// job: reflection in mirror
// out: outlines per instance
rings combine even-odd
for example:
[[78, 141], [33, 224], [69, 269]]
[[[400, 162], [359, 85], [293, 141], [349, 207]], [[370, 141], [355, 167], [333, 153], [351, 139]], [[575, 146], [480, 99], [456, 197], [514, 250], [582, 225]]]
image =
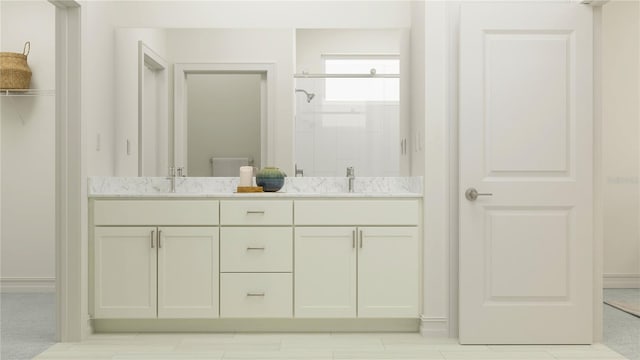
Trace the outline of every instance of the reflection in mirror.
[[238, 177], [239, 166], [251, 165], [257, 167], [264, 166], [269, 158], [269, 134], [275, 106], [274, 98], [275, 88], [275, 65], [266, 63], [175, 63], [174, 68], [174, 134], [176, 167], [184, 167], [188, 176]]
[[[410, 172], [410, 158], [407, 140], [411, 133], [409, 68], [410, 44], [409, 32], [405, 29], [297, 29], [296, 34], [296, 72], [294, 76], [295, 98], [295, 166], [306, 176], [345, 177], [347, 167], [353, 167], [357, 176], [407, 176]], [[306, 95], [302, 90], [314, 96]]]
[[201, 74], [195, 73], [187, 75], [187, 143], [187, 160], [189, 176], [205, 176], [228, 177], [238, 176], [238, 167], [246, 165], [261, 167], [260, 158], [261, 74], [231, 74], [219, 73]]
[[347, 76], [345, 77], [296, 78], [296, 90], [305, 90], [309, 95], [296, 94], [296, 166], [304, 170], [304, 176], [344, 176], [346, 167], [355, 167], [357, 176], [400, 176], [400, 150], [397, 144], [399, 137], [399, 77], [357, 78]]
[[139, 55], [138, 60], [138, 99], [139, 103], [138, 122], [138, 176], [162, 176], [166, 174], [169, 162], [169, 140], [168, 105], [168, 63], [155, 51], [140, 40], [138, 46]]

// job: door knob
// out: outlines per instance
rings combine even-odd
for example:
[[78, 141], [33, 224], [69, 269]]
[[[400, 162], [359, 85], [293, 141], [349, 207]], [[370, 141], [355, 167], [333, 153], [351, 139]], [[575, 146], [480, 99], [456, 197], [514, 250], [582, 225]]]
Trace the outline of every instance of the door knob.
[[479, 196], [491, 196], [494, 194], [490, 193], [480, 193], [474, 188], [468, 188], [465, 192], [465, 198], [470, 201], [475, 201], [478, 197]]

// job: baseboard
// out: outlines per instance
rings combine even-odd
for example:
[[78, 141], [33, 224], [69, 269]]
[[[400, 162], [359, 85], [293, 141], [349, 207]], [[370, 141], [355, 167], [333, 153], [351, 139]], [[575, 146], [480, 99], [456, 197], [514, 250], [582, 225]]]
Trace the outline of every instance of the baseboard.
[[420, 320], [420, 334], [426, 337], [449, 337], [449, 329], [448, 322], [447, 318], [443, 317], [428, 317], [422, 316]]
[[33, 278], [11, 277], [0, 278], [0, 292], [7, 293], [26, 293], [55, 292], [55, 278]]
[[603, 288], [640, 288], [640, 274], [603, 274]]
[[228, 319], [221, 319], [92, 319], [92, 325], [94, 333], [139, 332], [418, 332], [419, 319], [259, 319], [248, 319], [244, 318]]

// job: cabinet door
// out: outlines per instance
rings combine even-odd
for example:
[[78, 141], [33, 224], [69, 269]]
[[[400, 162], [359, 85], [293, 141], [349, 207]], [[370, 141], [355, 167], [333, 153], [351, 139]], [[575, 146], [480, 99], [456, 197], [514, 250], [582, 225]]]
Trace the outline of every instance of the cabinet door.
[[420, 271], [418, 238], [417, 227], [366, 227], [358, 229], [359, 244], [358, 267], [358, 317], [371, 318], [389, 317], [402, 318], [416, 318], [419, 314], [419, 277]]
[[355, 228], [322, 228], [316, 227], [302, 228], [295, 228], [295, 318], [315, 318], [322, 317], [347, 318], [356, 316], [356, 235]]
[[158, 243], [158, 318], [218, 318], [219, 290], [219, 231], [217, 227], [160, 227]]
[[156, 227], [95, 227], [94, 239], [94, 318], [156, 318], [156, 266], [157, 256], [155, 245]]

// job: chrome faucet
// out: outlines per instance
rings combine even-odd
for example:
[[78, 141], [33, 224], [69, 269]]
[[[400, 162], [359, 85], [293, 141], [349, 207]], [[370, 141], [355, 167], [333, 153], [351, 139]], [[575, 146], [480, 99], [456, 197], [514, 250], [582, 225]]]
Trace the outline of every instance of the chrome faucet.
[[182, 167], [177, 167], [179, 168], [173, 167], [169, 167], [169, 179], [171, 182], [171, 192], [174, 193], [176, 192], [176, 178], [179, 177], [184, 177], [185, 175], [183, 174], [184, 168]]
[[295, 173], [295, 177], [302, 177], [304, 176], [304, 172], [302, 168], [297, 168], [297, 163], [295, 164], [294, 165]]
[[355, 192], [354, 191], [354, 187], [355, 173], [354, 168], [352, 165], [351, 167], [347, 167], [347, 171], [346, 175], [348, 179], [348, 191], [351, 193]]

